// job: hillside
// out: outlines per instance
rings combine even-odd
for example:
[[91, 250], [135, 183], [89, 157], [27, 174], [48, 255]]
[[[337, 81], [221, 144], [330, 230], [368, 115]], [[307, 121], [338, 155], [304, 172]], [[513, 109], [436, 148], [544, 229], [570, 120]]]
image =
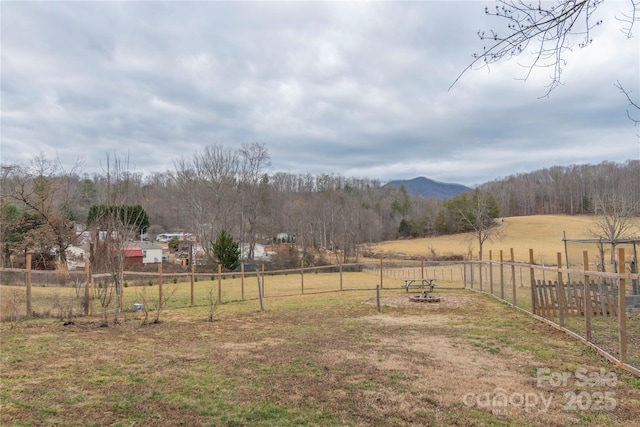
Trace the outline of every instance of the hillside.
[[468, 190], [469, 188], [460, 184], [438, 182], [425, 177], [419, 177], [409, 180], [393, 180], [384, 185], [398, 188], [404, 186], [409, 193], [415, 195], [426, 197], [433, 197], [441, 199], [448, 199]]
[[[568, 239], [593, 238], [588, 229], [593, 222], [593, 216], [534, 215], [529, 216], [503, 218], [502, 238], [498, 241], [484, 243], [484, 257], [488, 259], [489, 251], [493, 252], [492, 259], [499, 259], [501, 249], [506, 260], [510, 257], [510, 249], [513, 248], [516, 261], [529, 262], [529, 249], [534, 249], [534, 262], [541, 264], [556, 264], [558, 251], [564, 255], [563, 230]], [[476, 259], [478, 255], [477, 240], [468, 234], [454, 235], [384, 242], [370, 247], [375, 252], [400, 253], [411, 255], [428, 255], [434, 252], [439, 256], [453, 254], [458, 254], [466, 256], [471, 252]], [[596, 254], [596, 249], [594, 245], [581, 244], [569, 244], [569, 255], [573, 263], [580, 262], [583, 250], [587, 250], [592, 260]], [[636, 225], [636, 234], [640, 236], [640, 224]]]

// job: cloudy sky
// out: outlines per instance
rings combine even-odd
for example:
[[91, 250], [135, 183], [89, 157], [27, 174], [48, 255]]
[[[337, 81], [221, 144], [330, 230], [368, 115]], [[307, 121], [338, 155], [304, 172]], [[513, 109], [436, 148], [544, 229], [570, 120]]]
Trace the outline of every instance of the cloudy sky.
[[244, 142], [263, 142], [269, 150], [273, 171], [365, 177], [386, 181], [420, 176], [472, 186], [513, 174], [558, 165], [620, 161], [640, 158], [639, 130], [627, 117], [628, 100], [613, 86], [618, 80], [637, 98], [640, 94], [640, 38], [625, 39], [615, 18], [629, 9], [628, 1], [606, 1], [596, 15], [605, 22], [592, 32], [593, 44], [580, 50], [577, 37], [562, 76], [565, 83], [545, 98], [550, 70], [540, 68], [525, 82], [527, 56], [468, 73], [449, 91], [452, 82], [482, 47], [477, 30], [504, 29], [506, 24], [485, 16], [484, 9], [490, 1], [359, 2], [1, 2], [1, 163], [28, 163], [35, 155], [56, 156], [68, 167], [80, 158], [85, 173], [101, 173], [107, 154], [128, 157], [131, 170], [142, 173], [171, 171], [177, 158], [189, 157], [209, 145], [238, 146]]

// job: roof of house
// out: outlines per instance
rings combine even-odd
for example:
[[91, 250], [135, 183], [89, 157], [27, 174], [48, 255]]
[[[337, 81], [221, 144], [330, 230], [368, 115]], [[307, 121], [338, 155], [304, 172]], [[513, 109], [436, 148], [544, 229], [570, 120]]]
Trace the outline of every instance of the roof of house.
[[134, 257], [143, 257], [143, 253], [141, 248], [137, 247], [128, 246], [123, 249], [124, 253], [125, 253], [125, 257], [129, 258]]
[[157, 245], [151, 242], [141, 241], [137, 241], [133, 242], [130, 242], [126, 244], [126, 246], [139, 248], [143, 250], [149, 250], [153, 249], [158, 250], [163, 250], [162, 246]]

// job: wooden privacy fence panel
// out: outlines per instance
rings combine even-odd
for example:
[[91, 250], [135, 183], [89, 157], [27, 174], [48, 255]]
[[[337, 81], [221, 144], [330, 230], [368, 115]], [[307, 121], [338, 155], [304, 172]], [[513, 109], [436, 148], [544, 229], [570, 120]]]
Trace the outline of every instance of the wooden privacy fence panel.
[[[558, 287], [558, 282], [536, 280], [532, 294], [533, 300], [534, 314], [546, 317], [555, 317], [561, 313], [570, 316], [583, 316], [585, 311], [585, 297], [588, 298], [588, 303], [591, 308], [593, 316], [618, 317], [618, 286], [612, 283], [607, 283], [606, 281], [590, 282], [588, 286], [581, 282], [564, 284]], [[559, 296], [560, 288], [563, 294]]]

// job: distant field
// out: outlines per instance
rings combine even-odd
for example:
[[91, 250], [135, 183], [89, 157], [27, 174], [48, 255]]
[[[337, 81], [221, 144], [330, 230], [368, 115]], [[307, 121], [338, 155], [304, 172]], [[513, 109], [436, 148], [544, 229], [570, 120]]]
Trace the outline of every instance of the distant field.
[[[564, 254], [563, 231], [569, 239], [581, 239], [594, 237], [589, 230], [592, 226], [595, 217], [589, 216], [535, 215], [536, 216], [513, 217], [504, 218], [501, 239], [485, 243], [483, 250], [484, 258], [488, 257], [489, 251], [493, 251], [493, 258], [498, 260], [501, 249], [506, 260], [509, 258], [510, 248], [513, 248], [516, 261], [528, 262], [530, 249], [534, 249], [534, 262], [539, 263], [555, 264], [558, 251]], [[438, 255], [458, 254], [466, 256], [471, 252], [475, 258], [478, 254], [478, 242], [469, 234], [392, 241], [370, 246], [373, 251], [391, 253], [402, 253], [410, 255], [430, 255], [434, 252]], [[570, 248], [570, 256], [580, 259], [583, 249], [595, 254], [596, 248], [592, 245], [585, 245], [573, 244]], [[636, 224], [636, 235], [640, 236], [640, 224]]]

